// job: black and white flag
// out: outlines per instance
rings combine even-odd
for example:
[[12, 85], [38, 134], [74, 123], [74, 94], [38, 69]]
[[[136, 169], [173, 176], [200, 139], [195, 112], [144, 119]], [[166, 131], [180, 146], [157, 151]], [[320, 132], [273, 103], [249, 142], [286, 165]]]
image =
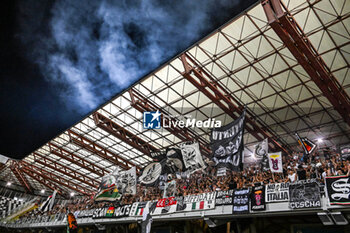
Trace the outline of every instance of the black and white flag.
[[119, 171], [119, 173], [117, 179], [117, 186], [120, 193], [125, 194], [131, 194], [135, 195], [136, 193], [137, 176], [136, 173], [136, 167], [132, 167], [132, 168], [126, 171]]
[[348, 176], [329, 176], [331, 177], [326, 177], [326, 184], [327, 194], [329, 201], [331, 205], [350, 205], [350, 177]]
[[165, 155], [165, 159], [163, 162], [162, 160], [163, 168], [162, 174], [174, 174], [177, 172], [184, 171], [185, 169], [185, 165], [183, 159], [182, 153], [180, 149], [174, 148], [167, 148]]
[[54, 190], [53, 194], [47, 198], [45, 202], [41, 205], [39, 209], [41, 211], [39, 212], [44, 212], [51, 211], [54, 203], [55, 201], [55, 199], [57, 192], [58, 191]]
[[199, 170], [205, 169], [206, 166], [202, 158], [200, 151], [198, 142], [191, 144], [189, 144], [185, 143], [181, 145], [180, 146], [181, 151], [184, 163], [185, 166], [187, 170], [191, 172], [191, 173], [196, 171]]
[[226, 205], [232, 205], [233, 201], [233, 191], [235, 190], [228, 190], [224, 191], [217, 191], [216, 201], [215, 205], [217, 206]]
[[164, 150], [155, 151], [151, 152], [151, 156], [155, 162], [160, 162], [162, 166], [162, 175], [165, 174], [172, 174], [185, 170], [185, 167], [183, 161], [181, 150], [177, 148], [171, 147], [168, 148]]
[[268, 149], [268, 138], [267, 138], [262, 141], [263, 142], [258, 143], [255, 147], [255, 152], [254, 150], [255, 157], [260, 159], [260, 164], [261, 169], [265, 171], [269, 170], [269, 166]]
[[143, 211], [142, 216], [142, 221], [141, 225], [142, 233], [150, 233], [151, 231], [151, 225], [153, 221], [152, 218], [151, 214], [154, 210], [156, 206], [151, 204], [151, 202], [147, 202], [147, 203]]
[[145, 184], [143, 185], [148, 185], [150, 186], [155, 184], [158, 180], [162, 172], [162, 166], [160, 162], [154, 162], [152, 163], [151, 163], [144, 168], [140, 177], [139, 178], [140, 183]]
[[310, 208], [321, 207], [320, 192], [319, 185], [314, 181], [308, 180], [310, 181], [300, 181], [293, 183], [290, 184], [289, 189], [290, 202], [289, 203], [291, 209]]
[[340, 153], [342, 160], [348, 160], [350, 157], [350, 144], [348, 144], [340, 146]]
[[234, 190], [233, 197], [233, 213], [249, 213], [249, 206], [250, 192], [249, 188], [244, 188], [246, 189], [240, 189]]
[[131, 207], [130, 203], [129, 205], [123, 205], [116, 208], [114, 213], [114, 217], [118, 218], [130, 216], [129, 215]]
[[262, 170], [266, 171], [269, 170], [268, 148], [268, 140], [267, 138], [263, 140], [254, 145], [249, 146], [245, 148], [244, 153], [244, 164], [247, 166], [256, 165], [260, 166]]
[[265, 187], [265, 199], [266, 203], [275, 202], [284, 202], [289, 201], [289, 187], [290, 183], [275, 183], [271, 184], [267, 184]]
[[164, 191], [163, 194], [163, 198], [172, 197], [174, 197], [176, 193], [177, 186], [176, 185], [176, 180], [172, 180], [171, 182], [167, 182], [165, 185]]
[[213, 152], [213, 160], [217, 167], [227, 167], [235, 171], [239, 171], [242, 170], [243, 162], [243, 155], [244, 145], [243, 140], [244, 130], [245, 114], [245, 110], [240, 117], [231, 123], [225, 126], [218, 128], [214, 128], [211, 133], [211, 148]]
[[159, 189], [164, 191], [165, 187], [166, 187], [167, 179], [167, 177], [168, 179], [167, 174], [164, 174], [159, 176], [158, 185]]
[[219, 167], [217, 170], [217, 177], [226, 176], [227, 172], [227, 169], [229, 168], [223, 167]]

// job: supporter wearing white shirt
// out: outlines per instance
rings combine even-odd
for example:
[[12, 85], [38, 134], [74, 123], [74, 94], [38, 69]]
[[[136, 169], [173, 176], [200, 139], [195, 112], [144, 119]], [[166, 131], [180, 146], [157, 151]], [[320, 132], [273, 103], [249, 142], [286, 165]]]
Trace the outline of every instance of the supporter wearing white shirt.
[[291, 182], [295, 182], [297, 177], [296, 173], [292, 170], [290, 168], [288, 176], [288, 181]]

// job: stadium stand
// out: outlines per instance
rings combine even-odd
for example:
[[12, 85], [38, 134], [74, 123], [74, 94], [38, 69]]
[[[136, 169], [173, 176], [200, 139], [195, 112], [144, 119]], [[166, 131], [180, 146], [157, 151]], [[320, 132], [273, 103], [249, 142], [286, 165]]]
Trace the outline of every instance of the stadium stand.
[[[9, 160], [0, 168], [0, 179], [4, 189], [14, 188], [11, 198], [4, 195], [0, 201], [2, 213], [1, 226], [4, 231], [37, 230], [64, 231], [67, 224], [67, 213], [73, 213], [80, 228], [85, 232], [102, 231], [139, 232], [143, 221], [143, 212], [149, 211], [154, 221], [154, 232], [204, 232], [320, 232], [325, 229], [329, 232], [347, 232], [350, 198], [350, 144], [349, 23], [350, 9], [348, 1], [323, 1], [265, 0], [259, 1], [244, 12], [165, 64], [29, 155], [21, 161]], [[15, 210], [21, 214], [12, 217], [14, 197], [31, 197], [24, 206]], [[189, 122], [188, 127], [182, 127], [179, 122]], [[220, 138], [228, 137], [230, 142], [223, 142]], [[159, 127], [152, 121], [159, 118]], [[221, 121], [221, 126], [214, 126], [216, 121]]]

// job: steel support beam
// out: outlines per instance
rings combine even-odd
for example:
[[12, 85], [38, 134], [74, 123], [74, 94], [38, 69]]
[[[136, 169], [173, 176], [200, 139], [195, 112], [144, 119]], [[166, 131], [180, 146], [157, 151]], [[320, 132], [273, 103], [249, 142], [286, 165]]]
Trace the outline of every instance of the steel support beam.
[[89, 161], [73, 153], [68, 151], [69, 150], [64, 149], [53, 143], [49, 142], [48, 145], [51, 153], [59, 157], [85, 169], [101, 177], [108, 173], [108, 171], [92, 162]]
[[18, 163], [17, 161], [12, 160], [11, 163], [10, 168], [12, 172], [25, 190], [26, 190], [27, 193], [33, 193], [32, 187], [30, 185], [27, 179], [23, 174], [19, 168]]
[[53, 182], [60, 185], [64, 186], [68, 189], [73, 190], [80, 193], [84, 195], [90, 195], [93, 191], [82, 186], [64, 178], [58, 175], [56, 175], [43, 169], [38, 167], [23, 160], [22, 160], [20, 164], [22, 165], [20, 169], [24, 171], [28, 174], [29, 173], [33, 173], [43, 178], [48, 179]]
[[350, 99], [340, 84], [330, 71], [326, 64], [315, 48], [313, 46], [301, 28], [297, 23], [293, 16], [283, 11], [281, 3], [279, 0], [263, 0], [262, 4], [270, 26], [280, 38], [289, 50], [308, 74], [310, 78], [318, 87], [340, 115], [350, 127]]
[[69, 196], [67, 193], [56, 184], [49, 180], [44, 176], [40, 175], [41, 174], [35, 173], [33, 172], [28, 169], [21, 169], [23, 172], [24, 173], [30, 177], [53, 191], [56, 190], [58, 194], [62, 196], [63, 197], [68, 198]]
[[22, 166], [21, 168], [20, 166], [20, 170], [28, 176], [40, 183], [46, 187], [52, 190], [52, 191], [57, 190], [57, 193], [62, 196], [64, 197], [68, 197], [68, 196], [65, 190], [64, 190], [58, 185], [46, 177], [36, 172]]
[[135, 166], [138, 171], [140, 170], [140, 167], [136, 165], [132, 162], [117, 155], [113, 152], [102, 146], [83, 136], [71, 130], [68, 130], [68, 134], [70, 138], [71, 142], [91, 152], [96, 154], [100, 157], [122, 168], [127, 170], [134, 166]]
[[[237, 119], [242, 113], [244, 109], [243, 105], [237, 105], [233, 102], [239, 103], [236, 101], [234, 101], [233, 97], [229, 94], [223, 86], [217, 82], [189, 56], [185, 52], [181, 56], [181, 60], [185, 69], [182, 75], [197, 88], [210, 99], [226, 113], [234, 119]], [[270, 135], [259, 126], [257, 124], [253, 118], [251, 118], [252, 114], [247, 109], [246, 120], [246, 125], [245, 127], [249, 133], [253, 135], [256, 139], [260, 141], [264, 139], [264, 138], [268, 138], [270, 143], [274, 144], [274, 149], [269, 145], [270, 149], [274, 150], [279, 149], [283, 151], [288, 154], [290, 153], [279, 143], [273, 138], [275, 136], [272, 134]]]
[[211, 151], [207, 146], [208, 143], [201, 137], [196, 134], [195, 132], [188, 128], [182, 128], [170, 123], [177, 120], [170, 116], [170, 114], [164, 110], [159, 106], [146, 97], [138, 91], [132, 88], [128, 91], [131, 97], [131, 106], [133, 107], [142, 113], [146, 111], [159, 111], [162, 115], [163, 119], [167, 125], [171, 125], [173, 126], [165, 129], [177, 137], [181, 140], [185, 142], [186, 141], [198, 141], [201, 151], [205, 155], [210, 155]]
[[152, 145], [148, 143], [139, 137], [118, 124], [100, 113], [96, 112], [93, 115], [94, 123], [95, 121], [96, 126], [100, 128], [114, 136], [124, 142], [143, 153], [143, 154], [150, 155], [150, 152], [157, 151], [158, 149]]
[[35, 163], [38, 163], [67, 176], [68, 176], [80, 182], [88, 185], [94, 189], [98, 189], [97, 188], [99, 184], [96, 180], [85, 175], [73, 169], [59, 163], [53, 160], [46, 156], [44, 156], [36, 152], [35, 151], [32, 155]]

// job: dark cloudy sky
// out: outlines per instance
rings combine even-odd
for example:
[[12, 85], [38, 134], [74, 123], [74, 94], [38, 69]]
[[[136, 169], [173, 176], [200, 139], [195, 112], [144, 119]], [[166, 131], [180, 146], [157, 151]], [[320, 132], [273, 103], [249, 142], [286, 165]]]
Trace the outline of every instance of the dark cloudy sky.
[[256, 0], [113, 0], [62, 0], [58, 1], [42, 0], [24, 0], [20, 1], [8, 0], [2, 2], [0, 18], [1, 29], [0, 38], [0, 154], [15, 158], [22, 158], [80, 120], [84, 116], [157, 67], [253, 4]]

